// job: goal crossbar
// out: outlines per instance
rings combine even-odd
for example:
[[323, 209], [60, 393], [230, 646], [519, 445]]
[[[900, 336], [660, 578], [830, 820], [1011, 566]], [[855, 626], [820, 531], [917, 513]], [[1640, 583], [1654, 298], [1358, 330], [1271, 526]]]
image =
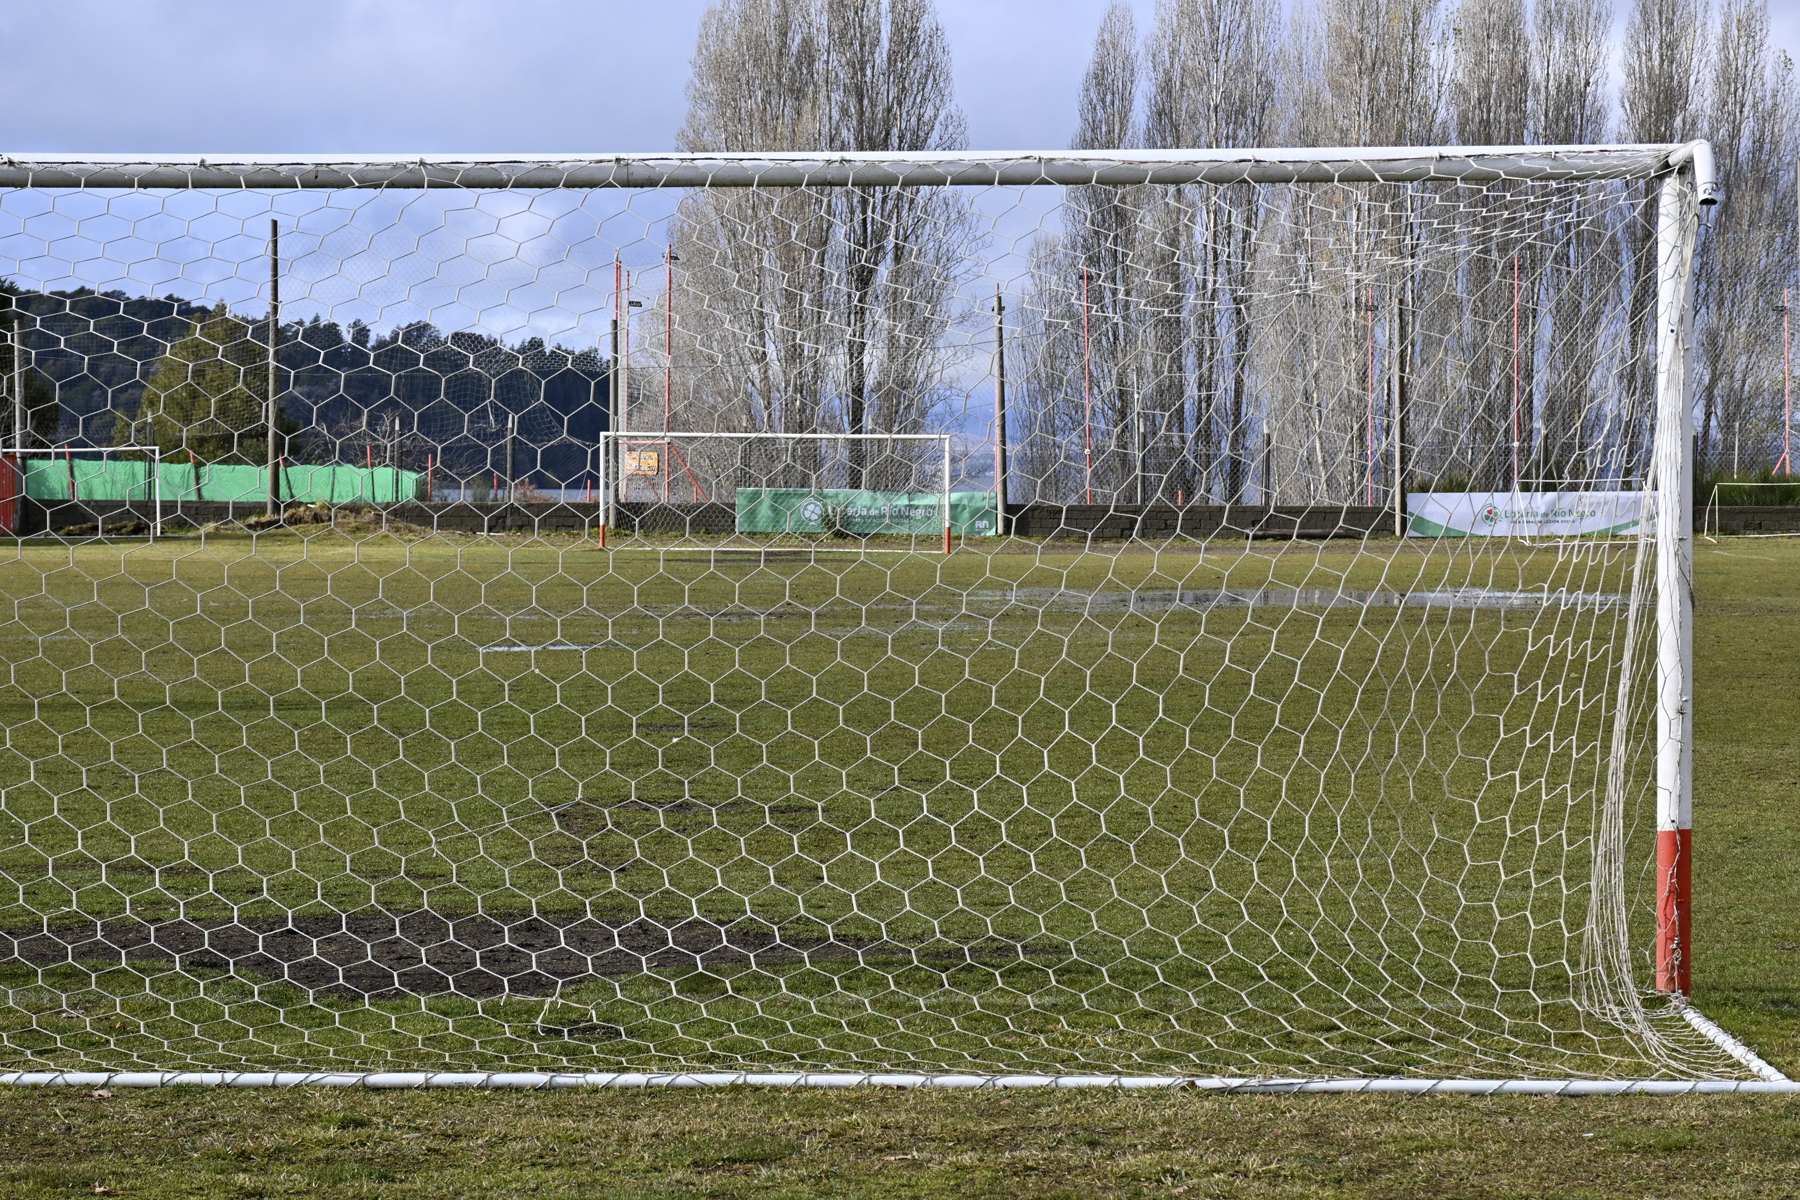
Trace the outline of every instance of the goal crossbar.
[[1692, 165], [1700, 204], [1715, 203], [1719, 185], [1709, 142], [1667, 144], [1130, 151], [1031, 151], [952, 155], [941, 152], [812, 152], [589, 155], [554, 153], [412, 156], [354, 155], [13, 155], [0, 158], [0, 187], [107, 189], [474, 189], [1015, 186], [1156, 185], [1247, 183], [1396, 183], [1649, 178]]

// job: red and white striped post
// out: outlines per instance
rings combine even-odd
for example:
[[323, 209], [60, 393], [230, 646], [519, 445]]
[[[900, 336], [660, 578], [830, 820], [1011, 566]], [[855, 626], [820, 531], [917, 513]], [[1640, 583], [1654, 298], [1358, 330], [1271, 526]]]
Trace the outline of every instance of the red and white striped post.
[[1692, 499], [1693, 487], [1692, 258], [1698, 220], [1694, 169], [1690, 166], [1663, 177], [1658, 207], [1657, 420], [1653, 467], [1656, 490], [1656, 620], [1657, 642], [1656, 721], [1657, 859], [1655, 986], [1659, 991], [1687, 996], [1691, 992], [1693, 680], [1692, 643]]

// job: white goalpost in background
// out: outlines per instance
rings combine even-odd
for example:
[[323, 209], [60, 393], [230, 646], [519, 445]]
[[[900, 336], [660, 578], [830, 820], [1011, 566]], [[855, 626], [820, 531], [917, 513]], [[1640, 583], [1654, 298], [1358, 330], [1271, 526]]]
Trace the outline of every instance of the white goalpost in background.
[[[750, 1084], [1203, 1087], [1238, 1090], [1652, 1094], [1797, 1088], [1688, 1002], [1693, 980], [1692, 260], [1701, 207], [1717, 199], [1710, 147], [1685, 145], [864, 154], [8, 159], [0, 165], [0, 273], [18, 288], [16, 343], [44, 373], [98, 380], [66, 416], [96, 455], [128, 429], [150, 456], [236, 479], [278, 463], [312, 499], [255, 519], [202, 495], [156, 540], [20, 541], [0, 563], [0, 1082], [527, 1087]], [[1409, 517], [1408, 496], [1519, 497], [1535, 492], [1635, 506], [1636, 522], [1566, 538], [1442, 529]], [[994, 446], [992, 480], [956, 459], [954, 441]]]

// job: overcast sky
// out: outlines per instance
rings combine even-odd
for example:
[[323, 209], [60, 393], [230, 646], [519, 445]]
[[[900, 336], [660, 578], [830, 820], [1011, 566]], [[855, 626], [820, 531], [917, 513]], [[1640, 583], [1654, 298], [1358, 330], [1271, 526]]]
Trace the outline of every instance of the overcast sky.
[[[0, 0], [0, 32], [9, 66], [0, 76], [1, 150], [114, 152], [547, 151], [607, 152], [670, 149], [682, 118], [687, 67], [705, 0]], [[1064, 147], [1073, 128], [1075, 90], [1106, 0], [941, 0], [939, 7], [953, 47], [958, 88], [975, 148]]]
[[[608, 152], [670, 149], [682, 117], [684, 85], [703, 0], [0, 0], [0, 25], [8, 66], [0, 75], [1, 151], [173, 152], [490, 151]], [[1106, 0], [939, 0], [974, 149], [1036, 149], [1066, 146], [1073, 127], [1076, 90]], [[1800, 0], [1774, 0], [1778, 42], [1800, 48]], [[1135, 0], [1145, 26], [1155, 0]]]

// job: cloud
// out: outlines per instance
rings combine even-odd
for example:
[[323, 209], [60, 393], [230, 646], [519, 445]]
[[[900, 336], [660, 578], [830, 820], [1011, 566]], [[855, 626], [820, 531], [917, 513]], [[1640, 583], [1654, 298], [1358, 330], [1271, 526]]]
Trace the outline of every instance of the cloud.
[[[669, 149], [682, 120], [688, 61], [707, 0], [661, 0], [653, 4], [597, 0], [60, 0], [53, 4], [9, 4], [0, 19], [10, 69], [0, 75], [0, 101], [7, 116], [5, 151], [167, 152], [494, 151], [608, 152]], [[940, 6], [956, 60], [959, 92], [976, 148], [1052, 148], [1067, 145], [1081, 71], [1106, 0], [949, 0]]]

